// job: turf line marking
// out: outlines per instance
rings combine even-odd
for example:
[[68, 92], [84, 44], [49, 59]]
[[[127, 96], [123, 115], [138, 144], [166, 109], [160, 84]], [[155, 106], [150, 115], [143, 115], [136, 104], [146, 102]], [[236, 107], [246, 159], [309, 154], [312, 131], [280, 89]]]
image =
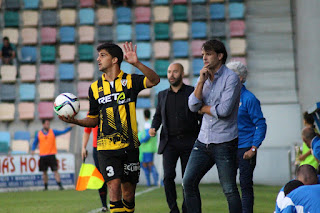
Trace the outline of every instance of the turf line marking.
[[[151, 187], [147, 189], [136, 193], [135, 196], [136, 197], [143, 194], [147, 193], [159, 188], [158, 186], [153, 186], [155, 187]], [[101, 212], [101, 208], [99, 208], [97, 209], [91, 210], [91, 211], [87, 213], [96, 213]], [[109, 204], [108, 207], [109, 209]]]

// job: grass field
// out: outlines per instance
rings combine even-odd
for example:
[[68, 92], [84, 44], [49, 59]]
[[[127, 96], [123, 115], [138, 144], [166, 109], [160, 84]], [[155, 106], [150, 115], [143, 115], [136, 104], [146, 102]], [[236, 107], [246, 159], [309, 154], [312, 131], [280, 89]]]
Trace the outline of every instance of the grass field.
[[[0, 193], [0, 212], [3, 213], [53, 213], [82, 213], [86, 213], [101, 207], [97, 190], [90, 190], [79, 192], [72, 190], [56, 191], [54, 190], [50, 191], [17, 192]], [[136, 198], [136, 213], [165, 213], [169, 212], [167, 205], [163, 188], [157, 188], [149, 192], [141, 193], [147, 189], [147, 187], [139, 186], [137, 189], [138, 196]], [[219, 184], [202, 184], [200, 188], [202, 200], [202, 210], [206, 213], [223, 213], [228, 212], [227, 203], [221, 188]], [[256, 185], [254, 189], [255, 191], [255, 200], [254, 213], [264, 213], [273, 212], [275, 204], [275, 200], [278, 192], [281, 187], [277, 186], [268, 186]], [[177, 185], [178, 199], [179, 206], [181, 207], [182, 195], [182, 187]]]

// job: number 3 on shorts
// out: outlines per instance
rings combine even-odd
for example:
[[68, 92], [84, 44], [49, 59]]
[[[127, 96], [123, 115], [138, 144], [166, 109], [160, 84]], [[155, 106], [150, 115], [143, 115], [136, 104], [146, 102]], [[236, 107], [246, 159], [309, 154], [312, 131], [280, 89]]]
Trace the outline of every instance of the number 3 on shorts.
[[109, 177], [110, 177], [114, 175], [114, 170], [112, 166], [107, 166], [106, 169], [108, 178]]

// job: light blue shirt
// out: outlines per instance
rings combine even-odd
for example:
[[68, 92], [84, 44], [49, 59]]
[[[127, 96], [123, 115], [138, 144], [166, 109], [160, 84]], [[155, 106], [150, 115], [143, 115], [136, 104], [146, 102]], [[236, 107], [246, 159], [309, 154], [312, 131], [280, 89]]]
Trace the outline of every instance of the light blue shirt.
[[320, 137], [317, 136], [313, 138], [311, 144], [312, 150], [314, 157], [318, 160], [320, 160]]
[[230, 141], [238, 137], [237, 118], [240, 98], [241, 84], [238, 76], [224, 65], [222, 65], [219, 70], [215, 73], [213, 82], [208, 79], [205, 81], [202, 92], [202, 100], [200, 100], [192, 93], [189, 97], [188, 105], [192, 112], [197, 112], [204, 105], [212, 106], [211, 107], [210, 111], [212, 115], [204, 114], [200, 131], [198, 138], [199, 141], [206, 144], [214, 143], [216, 144]]

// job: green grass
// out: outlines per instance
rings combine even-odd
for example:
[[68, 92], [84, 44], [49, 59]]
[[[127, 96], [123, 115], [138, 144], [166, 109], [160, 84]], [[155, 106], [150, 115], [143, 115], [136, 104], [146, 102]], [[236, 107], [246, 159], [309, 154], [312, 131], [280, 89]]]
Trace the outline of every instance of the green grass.
[[[16, 192], [0, 193], [0, 213], [16, 213], [20, 212], [27, 213], [49, 213], [53, 212], [58, 213], [88, 212], [98, 208], [101, 206], [97, 190], [89, 190], [81, 192], [78, 192], [74, 190], [54, 191], [48, 191]], [[214, 212], [221, 213], [228, 212], [227, 202], [219, 184], [202, 184], [200, 188], [202, 200], [202, 208], [203, 212]], [[165, 194], [163, 188], [158, 188], [154, 190], [140, 195], [136, 197], [136, 213], [162, 213], [169, 212], [166, 202]], [[257, 213], [273, 212], [275, 204], [275, 200], [278, 192], [281, 187], [277, 186], [266, 186], [256, 185], [254, 189], [255, 191], [255, 201], [254, 212]], [[178, 199], [179, 208], [181, 207], [182, 199], [182, 189], [180, 185], [177, 185]], [[138, 186], [137, 192], [143, 191], [147, 189], [146, 187]]]

